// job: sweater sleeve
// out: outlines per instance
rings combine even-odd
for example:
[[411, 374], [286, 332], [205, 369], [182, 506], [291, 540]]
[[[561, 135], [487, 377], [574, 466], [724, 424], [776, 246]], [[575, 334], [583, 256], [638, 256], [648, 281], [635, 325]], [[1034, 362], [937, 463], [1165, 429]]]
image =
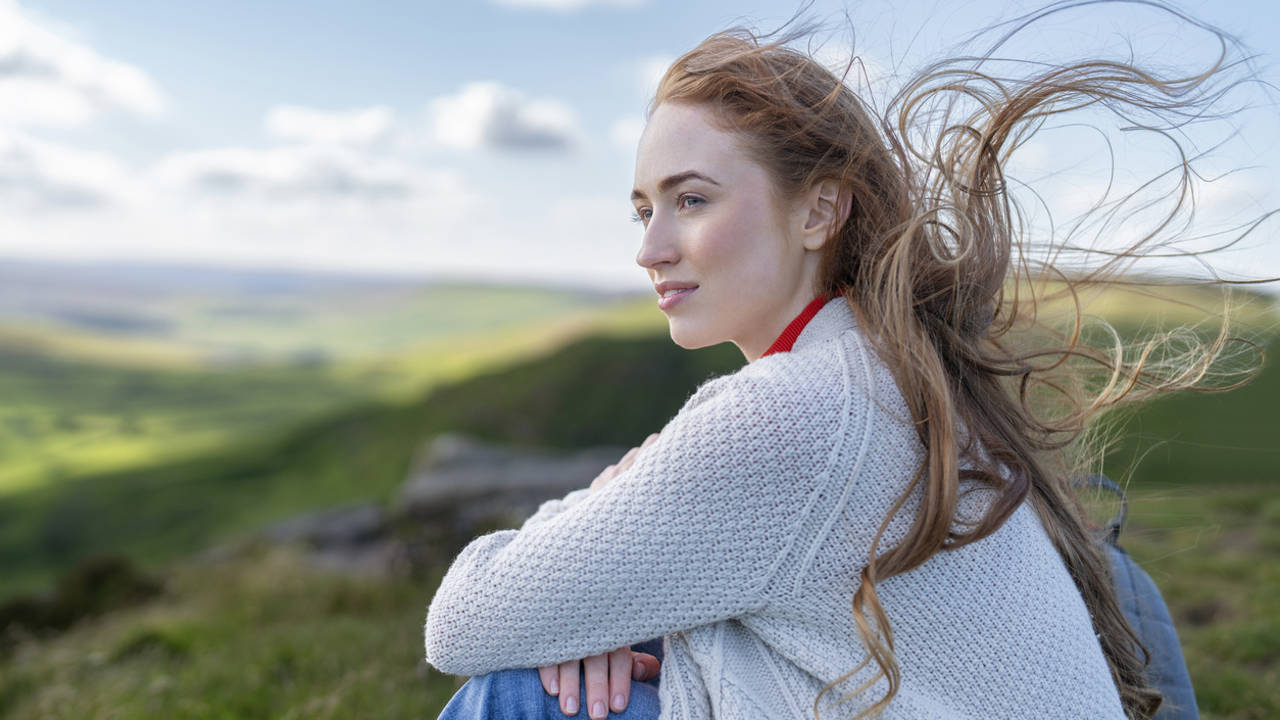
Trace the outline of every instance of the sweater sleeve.
[[568, 508], [584, 500], [590, 493], [590, 488], [581, 488], [570, 491], [562, 498], [551, 499], [542, 503], [533, 514], [529, 516], [521, 527], [522, 531], [548, 522]]
[[632, 466], [598, 490], [571, 503], [545, 506], [519, 530], [499, 530], [474, 539], [453, 561], [430, 604], [425, 625], [426, 660], [439, 670], [457, 675], [476, 675], [509, 668], [536, 667], [594, 655], [651, 638], [755, 611], [767, 604], [767, 589], [822, 481], [843, 427], [829, 407], [837, 393], [824, 387], [818, 406], [798, 396], [797, 389], [773, 377], [737, 374], [705, 382], [648, 447], [638, 452]]

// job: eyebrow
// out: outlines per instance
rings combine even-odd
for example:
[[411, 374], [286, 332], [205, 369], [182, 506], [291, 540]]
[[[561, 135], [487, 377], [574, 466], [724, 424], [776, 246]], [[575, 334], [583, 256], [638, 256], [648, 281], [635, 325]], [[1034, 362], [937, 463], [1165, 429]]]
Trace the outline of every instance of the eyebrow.
[[[669, 176], [658, 183], [658, 189], [659, 193], [664, 193], [670, 188], [680, 183], [690, 179], [696, 179], [701, 180], [710, 184], [719, 186], [719, 183], [707, 176], [695, 171], [689, 170]], [[634, 189], [631, 195], [631, 200], [643, 199], [647, 199], [646, 195], [638, 189]]]

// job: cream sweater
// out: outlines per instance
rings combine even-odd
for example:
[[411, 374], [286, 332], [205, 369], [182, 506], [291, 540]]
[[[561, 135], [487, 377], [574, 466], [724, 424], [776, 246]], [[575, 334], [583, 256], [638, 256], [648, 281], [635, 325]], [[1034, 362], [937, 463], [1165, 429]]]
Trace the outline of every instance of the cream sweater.
[[[853, 621], [851, 599], [877, 527], [924, 457], [893, 376], [870, 351], [844, 299], [834, 298], [805, 323], [789, 352], [769, 353], [735, 372], [704, 382], [627, 470], [593, 493], [583, 488], [544, 503], [521, 527], [478, 536], [455, 558], [430, 604], [425, 625], [426, 661], [445, 673], [468, 675], [562, 663], [664, 635], [660, 690], [661, 719], [813, 719], [813, 703], [823, 686], [856, 667], [866, 655]], [[883, 718], [1078, 718], [1092, 720], [1125, 717], [1082, 598], [1032, 508], [1024, 503], [995, 534], [957, 550], [938, 553], [918, 569], [881, 581], [877, 592], [892, 626], [902, 685]], [[884, 695], [884, 679], [852, 700], [836, 701], [873, 675], [874, 663], [821, 697], [822, 718], [848, 718]], [[917, 493], [889, 525], [881, 547], [899, 542], [919, 504]], [[990, 495], [968, 494], [960, 514], [975, 519]]]

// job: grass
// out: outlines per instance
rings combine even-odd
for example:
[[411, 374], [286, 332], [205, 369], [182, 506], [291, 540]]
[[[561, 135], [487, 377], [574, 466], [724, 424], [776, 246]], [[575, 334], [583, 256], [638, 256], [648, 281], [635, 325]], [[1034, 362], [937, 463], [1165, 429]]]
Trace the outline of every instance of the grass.
[[152, 465], [185, 456], [207, 453], [240, 439], [294, 423], [300, 419], [356, 402], [366, 393], [355, 385], [334, 380], [326, 370], [294, 367], [243, 368], [234, 372], [196, 369], [120, 367], [40, 355], [23, 350], [0, 349], [0, 458], [0, 495], [132, 467]]
[[251, 720], [255, 718], [433, 718], [460, 684], [454, 678], [437, 673], [423, 662], [421, 629], [427, 596], [423, 584], [409, 581], [367, 582], [307, 570], [293, 549], [264, 547], [224, 564], [179, 566], [169, 575], [165, 597], [146, 605], [101, 617], [53, 640], [22, 646], [0, 673], [0, 715], [15, 719], [143, 718]]
[[1280, 717], [1280, 569], [1273, 560], [1280, 555], [1280, 497], [1276, 482], [1258, 483], [1238, 481], [1217, 483], [1212, 487], [1149, 484], [1130, 492], [1130, 521], [1120, 540], [1161, 589], [1177, 628], [1203, 717], [1257, 720]]
[[1277, 443], [1275, 411], [1280, 397], [1280, 340], [1272, 340], [1267, 348], [1268, 363], [1252, 383], [1234, 391], [1208, 394], [1184, 393], [1156, 401], [1140, 409], [1125, 426], [1124, 437], [1108, 459], [1108, 474], [1126, 483], [1130, 516], [1120, 540], [1161, 589], [1178, 630], [1202, 717], [1253, 720], [1280, 717], [1280, 566], [1274, 560], [1280, 556], [1280, 447]]

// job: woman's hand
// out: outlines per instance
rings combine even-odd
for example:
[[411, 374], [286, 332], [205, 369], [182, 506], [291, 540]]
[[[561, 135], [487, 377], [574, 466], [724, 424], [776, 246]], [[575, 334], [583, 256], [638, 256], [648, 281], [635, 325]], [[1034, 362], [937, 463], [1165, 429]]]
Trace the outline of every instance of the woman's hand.
[[[660, 669], [660, 661], [653, 655], [631, 650], [628, 645], [610, 652], [538, 668], [543, 687], [551, 695], [560, 695], [560, 708], [567, 715], [575, 715], [579, 709], [579, 663], [585, 667], [586, 708], [590, 718], [604, 718], [609, 711], [622, 712], [627, 707], [631, 680], [644, 681], [656, 676]], [[560, 688], [565, 688], [564, 694], [559, 693]], [[600, 711], [595, 711], [598, 702]]]
[[633, 462], [635, 457], [641, 449], [649, 445], [658, 438], [659, 433], [652, 433], [639, 447], [631, 448], [617, 464], [607, 466], [590, 484], [589, 490], [593, 492], [606, 484], [616, 476], [626, 470]]

